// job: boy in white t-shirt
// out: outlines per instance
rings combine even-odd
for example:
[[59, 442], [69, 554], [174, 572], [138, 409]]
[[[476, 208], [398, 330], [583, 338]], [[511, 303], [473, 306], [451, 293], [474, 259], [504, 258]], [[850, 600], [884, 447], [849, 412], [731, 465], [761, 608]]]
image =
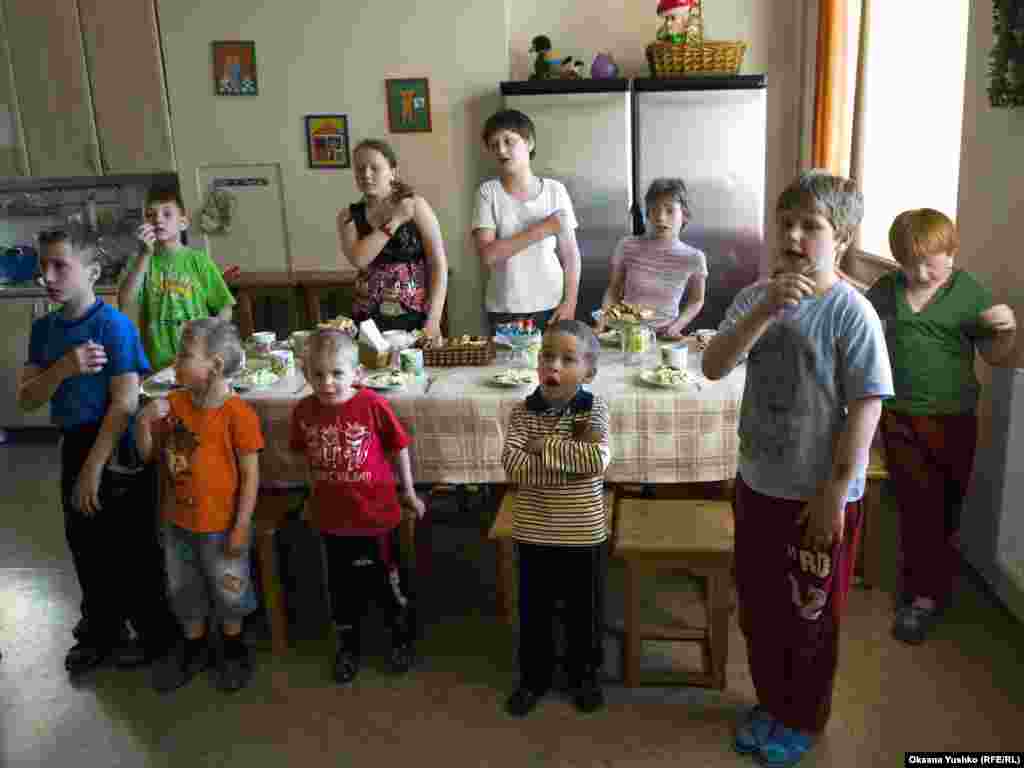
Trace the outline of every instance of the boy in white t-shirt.
[[540, 331], [546, 323], [575, 317], [580, 274], [580, 257], [574, 231], [577, 225], [571, 201], [563, 184], [555, 180], [535, 176], [530, 168], [536, 145], [534, 125], [528, 116], [516, 110], [501, 110], [488, 119], [482, 132], [483, 141], [500, 166], [500, 178], [486, 181], [478, 188], [472, 225], [475, 244], [483, 266], [489, 270], [485, 303], [492, 329], [499, 324], [529, 318]]

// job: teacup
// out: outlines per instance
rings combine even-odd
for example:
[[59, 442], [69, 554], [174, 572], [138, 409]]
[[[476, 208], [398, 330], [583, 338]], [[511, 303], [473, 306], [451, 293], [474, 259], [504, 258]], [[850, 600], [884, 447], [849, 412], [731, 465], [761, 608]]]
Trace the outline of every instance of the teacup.
[[688, 353], [688, 347], [684, 344], [665, 344], [660, 347], [661, 359], [662, 365], [681, 370], [685, 370], [687, 365]]
[[270, 352], [273, 344], [276, 340], [276, 333], [272, 331], [262, 331], [251, 334], [250, 339], [254, 352], [265, 355]]

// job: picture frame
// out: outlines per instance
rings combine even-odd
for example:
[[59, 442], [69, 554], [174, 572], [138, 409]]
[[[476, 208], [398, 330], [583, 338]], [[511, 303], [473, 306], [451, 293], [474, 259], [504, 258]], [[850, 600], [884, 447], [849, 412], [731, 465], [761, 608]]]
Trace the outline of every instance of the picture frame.
[[216, 96], [258, 96], [258, 81], [255, 54], [255, 41], [215, 41], [211, 43], [214, 90]]
[[385, 79], [386, 100], [388, 117], [388, 128], [391, 133], [432, 132], [431, 110], [428, 78]]
[[347, 114], [318, 114], [304, 116], [308, 168], [315, 169], [350, 168], [349, 132]]

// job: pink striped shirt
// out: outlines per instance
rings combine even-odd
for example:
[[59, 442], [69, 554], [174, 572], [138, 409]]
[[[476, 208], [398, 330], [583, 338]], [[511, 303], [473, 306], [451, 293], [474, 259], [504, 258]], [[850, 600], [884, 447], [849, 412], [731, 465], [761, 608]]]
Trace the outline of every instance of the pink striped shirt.
[[670, 242], [644, 237], [628, 236], [620, 240], [613, 253], [611, 266], [613, 274], [620, 266], [624, 271], [623, 301], [645, 305], [655, 309], [655, 325], [664, 325], [676, 319], [679, 314], [680, 304], [686, 284], [692, 275], [708, 275], [705, 253], [676, 239]]

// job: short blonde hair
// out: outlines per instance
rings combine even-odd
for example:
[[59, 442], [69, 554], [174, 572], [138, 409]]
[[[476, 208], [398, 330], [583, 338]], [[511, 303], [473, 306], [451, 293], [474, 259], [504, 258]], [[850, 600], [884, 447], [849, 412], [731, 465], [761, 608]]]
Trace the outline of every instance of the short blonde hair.
[[208, 355], [219, 355], [224, 361], [224, 376], [229, 377], [239, 373], [245, 360], [238, 330], [230, 321], [214, 317], [191, 320], [185, 324], [182, 330], [181, 341], [194, 340], [203, 342]]
[[832, 174], [824, 169], [812, 169], [803, 173], [783, 190], [778, 199], [776, 212], [802, 209], [817, 210], [828, 219], [835, 231], [838, 239], [849, 242], [861, 222], [864, 212], [864, 200], [855, 180]]
[[310, 335], [306, 341], [304, 351], [307, 370], [315, 355], [324, 354], [339, 355], [351, 367], [355, 367], [355, 344], [349, 334], [337, 329], [320, 328]]
[[936, 209], [923, 208], [904, 211], [896, 217], [889, 231], [889, 241], [892, 255], [901, 266], [909, 266], [931, 255], [945, 252], [952, 258], [956, 256], [959, 246], [958, 235], [954, 224], [946, 215]]

